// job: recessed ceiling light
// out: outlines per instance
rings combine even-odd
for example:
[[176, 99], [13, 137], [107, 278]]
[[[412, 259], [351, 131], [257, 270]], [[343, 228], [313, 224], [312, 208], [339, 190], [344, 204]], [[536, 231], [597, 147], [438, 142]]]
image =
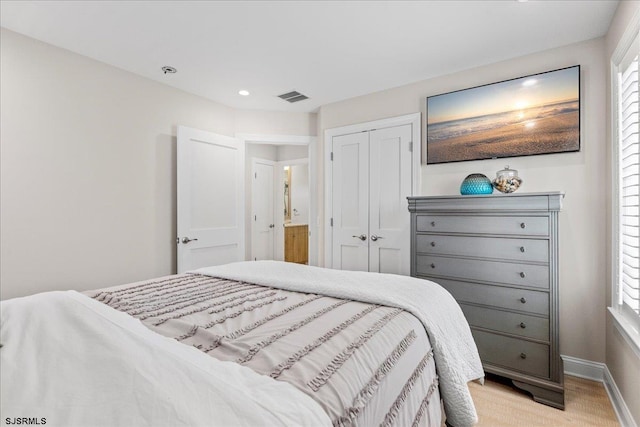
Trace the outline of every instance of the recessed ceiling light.
[[177, 71], [177, 69], [173, 67], [169, 66], [164, 66], [163, 65], [162, 70], [164, 73], [164, 74], [171, 73], [176, 73]]
[[238, 93], [239, 95], [244, 96], [249, 96], [250, 94], [250, 92], [246, 90], [240, 90]]

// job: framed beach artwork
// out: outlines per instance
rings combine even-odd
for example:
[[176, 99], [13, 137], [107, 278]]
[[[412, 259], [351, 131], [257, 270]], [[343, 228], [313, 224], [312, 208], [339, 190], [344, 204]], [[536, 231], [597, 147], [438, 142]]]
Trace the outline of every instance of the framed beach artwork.
[[580, 151], [580, 65], [570, 67], [434, 96], [427, 97], [427, 164], [433, 164], [464, 161]]

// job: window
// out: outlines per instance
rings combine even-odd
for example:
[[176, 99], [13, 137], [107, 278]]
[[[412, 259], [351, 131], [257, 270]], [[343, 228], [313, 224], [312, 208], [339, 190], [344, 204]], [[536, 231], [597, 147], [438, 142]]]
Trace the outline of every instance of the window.
[[640, 44], [638, 34], [638, 21], [628, 28], [612, 58], [613, 113], [613, 139], [615, 152], [614, 159], [614, 220], [613, 229], [615, 258], [614, 267], [614, 291], [611, 311], [621, 332], [633, 344], [636, 351], [640, 351], [640, 155], [639, 124], [640, 120], [639, 105], [638, 59], [640, 51]]

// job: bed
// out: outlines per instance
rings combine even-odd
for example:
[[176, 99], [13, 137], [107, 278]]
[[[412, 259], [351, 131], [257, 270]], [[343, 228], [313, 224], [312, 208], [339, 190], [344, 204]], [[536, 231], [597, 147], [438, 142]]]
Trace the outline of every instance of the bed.
[[0, 341], [0, 415], [7, 425], [19, 419], [44, 420], [47, 425], [82, 426], [148, 425], [289, 426], [440, 426], [445, 418], [448, 425], [463, 427], [475, 424], [477, 417], [466, 383], [483, 378], [484, 373], [469, 327], [453, 297], [433, 282], [402, 276], [333, 270], [273, 261], [235, 263], [81, 294], [73, 291], [51, 292], [2, 302]]

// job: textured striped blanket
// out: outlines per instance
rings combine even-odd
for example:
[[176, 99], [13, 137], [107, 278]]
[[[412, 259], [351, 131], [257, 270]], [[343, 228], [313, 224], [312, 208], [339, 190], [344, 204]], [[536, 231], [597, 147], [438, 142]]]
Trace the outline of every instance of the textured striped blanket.
[[286, 381], [318, 402], [336, 426], [440, 426], [442, 418], [438, 382], [432, 348], [422, 323], [415, 317], [402, 309], [330, 297], [318, 294], [296, 292], [197, 274], [185, 274], [86, 293], [95, 299], [139, 319], [153, 331], [199, 349], [212, 357], [225, 361], [232, 361], [280, 381]]
[[434, 282], [406, 276], [368, 272], [336, 270], [276, 261], [248, 261], [203, 268], [195, 272], [202, 274], [298, 292], [316, 292], [326, 296], [400, 308], [412, 314], [420, 320], [428, 335], [433, 351], [439, 378], [439, 386], [448, 425], [459, 427], [471, 426], [477, 423], [477, 416], [467, 383], [473, 380], [484, 380], [484, 371], [469, 326], [460, 307], [450, 293]]

